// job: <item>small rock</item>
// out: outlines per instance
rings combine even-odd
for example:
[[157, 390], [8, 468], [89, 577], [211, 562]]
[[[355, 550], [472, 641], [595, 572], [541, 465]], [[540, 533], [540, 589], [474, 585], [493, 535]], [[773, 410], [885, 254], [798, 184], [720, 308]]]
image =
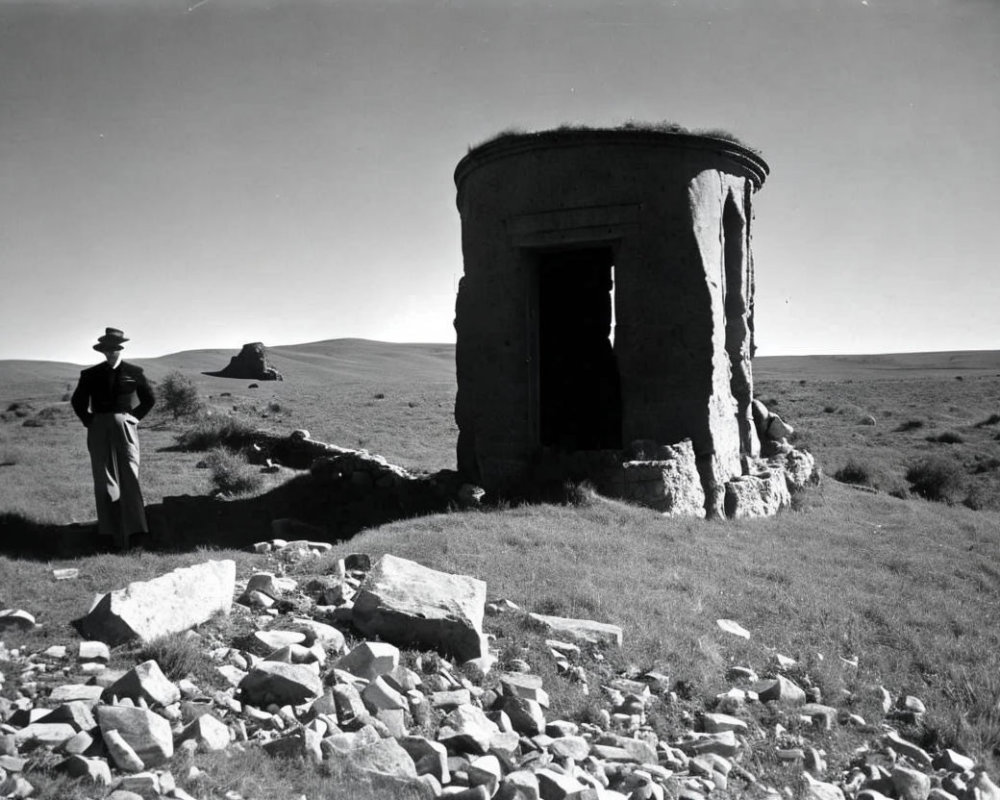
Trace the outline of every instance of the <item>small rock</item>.
[[30, 630], [36, 625], [35, 618], [29, 613], [21, 609], [8, 609], [0, 610], [0, 632], [6, 628], [16, 628], [20, 630]]
[[891, 777], [893, 786], [900, 800], [928, 800], [931, 784], [929, 776], [920, 771], [898, 764], [893, 767]]
[[802, 796], [805, 800], [845, 800], [842, 790], [837, 785], [816, 780], [807, 772], [803, 774], [803, 779], [805, 783], [805, 790]]
[[750, 638], [750, 633], [738, 623], [733, 620], [723, 618], [716, 620], [718, 627], [724, 631], [733, 635], [749, 640]]
[[785, 705], [803, 705], [806, 700], [805, 692], [789, 679], [779, 675], [774, 679], [762, 681], [754, 686], [754, 690], [756, 691], [761, 702], [776, 701]]
[[138, 772], [143, 770], [145, 766], [142, 760], [131, 746], [125, 740], [117, 730], [112, 729], [105, 732], [103, 736], [104, 743], [112, 759], [118, 768], [127, 772]]

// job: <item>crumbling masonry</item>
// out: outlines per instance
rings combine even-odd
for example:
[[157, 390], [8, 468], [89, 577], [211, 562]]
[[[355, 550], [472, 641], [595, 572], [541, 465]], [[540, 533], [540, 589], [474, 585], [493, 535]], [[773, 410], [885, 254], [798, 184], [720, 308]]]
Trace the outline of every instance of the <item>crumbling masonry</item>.
[[611, 494], [645, 500], [666, 511], [692, 513], [692, 495], [681, 498], [666, 472], [696, 473], [697, 512], [717, 517], [726, 511], [728, 483], [766, 473], [752, 416], [752, 380], [754, 269], [750, 246], [753, 197], [769, 172], [761, 156], [741, 144], [716, 137], [640, 129], [562, 130], [504, 136], [470, 150], [455, 171], [465, 267], [456, 307], [458, 466], [463, 477], [496, 493], [514, 491], [543, 480], [587, 477]]

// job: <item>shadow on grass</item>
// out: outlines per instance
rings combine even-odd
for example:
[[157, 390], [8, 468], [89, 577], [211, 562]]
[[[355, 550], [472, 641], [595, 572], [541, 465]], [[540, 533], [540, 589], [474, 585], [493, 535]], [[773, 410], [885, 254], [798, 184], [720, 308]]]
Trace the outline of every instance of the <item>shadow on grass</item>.
[[[262, 495], [233, 499], [198, 496], [165, 497], [163, 502], [146, 506], [150, 533], [133, 542], [149, 551], [184, 552], [204, 547], [245, 549], [257, 542], [276, 538], [332, 542], [347, 540], [365, 528], [448, 510], [455, 495], [454, 481], [450, 474], [439, 474], [384, 486], [360, 485], [352, 481], [324, 481], [312, 475], [298, 476]], [[0, 512], [0, 555], [21, 559], [44, 560], [74, 558], [108, 551], [97, 535], [94, 524], [43, 524], [18, 514]]]

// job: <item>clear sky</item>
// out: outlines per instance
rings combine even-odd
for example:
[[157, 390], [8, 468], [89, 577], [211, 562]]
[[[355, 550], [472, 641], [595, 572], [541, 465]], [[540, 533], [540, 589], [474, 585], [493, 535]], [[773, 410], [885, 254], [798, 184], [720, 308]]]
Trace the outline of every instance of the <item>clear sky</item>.
[[730, 129], [763, 152], [773, 170], [756, 203], [757, 330], [760, 355], [1000, 348], [1000, 4], [995, 0], [160, 0], [0, 0], [0, 357], [95, 362], [91, 346], [106, 325], [122, 327], [131, 338], [127, 358], [260, 340], [275, 345], [351, 336], [394, 341], [452, 342], [455, 290], [463, 267], [452, 171], [468, 148], [505, 127], [544, 128], [567, 122], [612, 125], [631, 119]]

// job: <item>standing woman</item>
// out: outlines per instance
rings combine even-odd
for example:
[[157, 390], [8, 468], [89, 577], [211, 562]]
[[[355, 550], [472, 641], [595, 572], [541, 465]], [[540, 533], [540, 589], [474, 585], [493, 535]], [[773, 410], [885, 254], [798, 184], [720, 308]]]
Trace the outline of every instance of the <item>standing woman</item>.
[[[115, 544], [121, 549], [128, 549], [130, 536], [149, 532], [138, 478], [140, 457], [137, 429], [138, 423], [154, 405], [155, 399], [142, 369], [121, 360], [124, 341], [129, 341], [119, 329], [107, 328], [93, 348], [105, 355], [105, 362], [82, 371], [78, 385], [71, 398], [72, 408], [88, 430], [87, 443], [91, 460], [98, 520], [98, 533], [105, 542]], [[137, 398], [139, 404], [133, 407], [133, 398]]]

